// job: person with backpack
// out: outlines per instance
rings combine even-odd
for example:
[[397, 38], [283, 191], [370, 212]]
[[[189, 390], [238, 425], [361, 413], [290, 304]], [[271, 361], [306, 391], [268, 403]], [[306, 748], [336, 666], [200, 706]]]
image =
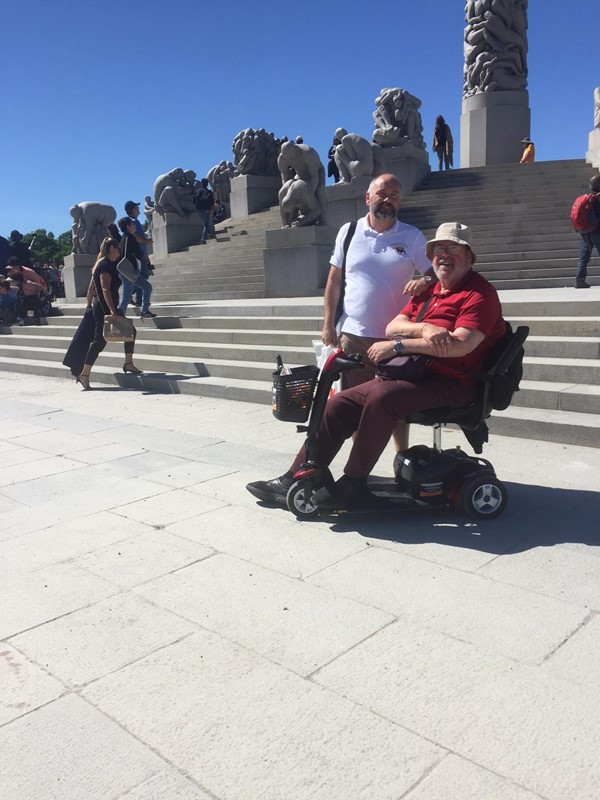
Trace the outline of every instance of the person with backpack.
[[201, 218], [202, 226], [200, 243], [205, 245], [207, 240], [211, 235], [211, 213], [214, 207], [214, 195], [212, 191], [209, 187], [209, 182], [207, 178], [202, 178], [201, 185], [194, 193], [194, 200], [197, 211]]
[[596, 174], [589, 182], [590, 193], [580, 196], [575, 200], [571, 212], [571, 222], [574, 230], [581, 235], [580, 248], [580, 253], [575, 282], [575, 289], [590, 288], [590, 284], [586, 282], [587, 274], [587, 268], [594, 246], [600, 255], [600, 174]]

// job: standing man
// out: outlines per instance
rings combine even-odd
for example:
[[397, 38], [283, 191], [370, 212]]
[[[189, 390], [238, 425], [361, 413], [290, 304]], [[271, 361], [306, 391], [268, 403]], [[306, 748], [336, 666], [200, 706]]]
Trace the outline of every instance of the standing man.
[[[347, 375], [352, 387], [370, 380], [375, 376], [376, 364], [369, 358], [368, 349], [376, 342], [385, 338], [386, 325], [397, 316], [411, 295], [417, 295], [426, 290], [437, 278], [426, 252], [426, 239], [416, 227], [398, 221], [397, 214], [402, 202], [400, 181], [393, 174], [384, 174], [372, 180], [365, 197], [368, 214], [357, 221], [356, 230], [348, 248], [345, 270], [345, 286], [342, 285], [342, 268], [344, 260], [344, 243], [351, 223], [344, 224], [337, 235], [324, 297], [324, 321], [322, 339], [325, 344], [340, 346], [345, 352], [360, 354], [366, 366]], [[397, 450], [405, 450], [408, 444], [408, 427], [400, 423], [394, 435]], [[334, 317], [343, 291], [343, 312], [338, 324], [339, 340]], [[415, 271], [421, 273], [420, 277], [413, 279]]]
[[587, 266], [592, 255], [593, 247], [596, 247], [597, 252], [600, 254], [600, 174], [592, 177], [589, 183], [591, 195], [586, 196], [590, 198], [588, 207], [591, 212], [591, 220], [589, 220], [589, 213], [586, 228], [595, 221], [597, 225], [592, 230], [585, 231], [579, 230], [581, 238], [580, 247], [580, 255], [577, 270], [575, 284], [575, 288], [590, 288], [590, 284], [586, 282], [587, 274]]
[[[140, 276], [147, 281], [149, 277], [149, 259], [147, 247], [147, 243], [152, 240], [147, 237], [139, 220], [140, 212], [140, 204], [133, 201], [127, 201], [124, 207], [126, 215], [135, 221], [135, 237], [142, 252], [143, 259], [141, 259]], [[141, 289], [136, 287], [133, 294], [133, 301], [135, 306], [140, 306], [142, 302], [142, 293]]]
[[200, 244], [206, 244], [207, 239], [211, 237], [211, 213], [214, 207], [214, 195], [212, 191], [209, 187], [209, 182], [207, 178], [202, 178], [201, 185], [194, 194], [194, 200], [197, 212], [201, 218], [202, 227]]

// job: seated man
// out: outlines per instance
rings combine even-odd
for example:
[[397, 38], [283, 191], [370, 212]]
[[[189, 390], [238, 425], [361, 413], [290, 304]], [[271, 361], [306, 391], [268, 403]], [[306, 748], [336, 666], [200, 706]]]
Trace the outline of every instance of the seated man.
[[[387, 340], [374, 343], [368, 351], [369, 356], [376, 364], [397, 354], [410, 355], [421, 354], [432, 357], [422, 375], [412, 380], [396, 380], [380, 377], [338, 393], [328, 401], [317, 437], [318, 460], [321, 465], [329, 465], [346, 439], [356, 434], [343, 475], [336, 483], [332, 494], [325, 488], [318, 490], [313, 500], [322, 508], [342, 508], [368, 495], [367, 478], [384, 450], [398, 419], [419, 411], [440, 407], [459, 407], [468, 405], [474, 399], [476, 384], [470, 376], [451, 367], [474, 371], [483, 369], [487, 354], [504, 334], [505, 326], [496, 290], [488, 281], [471, 269], [476, 257], [471, 245], [471, 230], [461, 223], [444, 223], [438, 228], [435, 238], [427, 243], [427, 256], [431, 259], [439, 282], [425, 292], [412, 298], [397, 317], [389, 323], [386, 330]], [[271, 481], [259, 481], [246, 485], [249, 492], [263, 501], [282, 503], [293, 480], [293, 475], [307, 459], [303, 446], [287, 473]], [[426, 313], [418, 317], [424, 306]]]

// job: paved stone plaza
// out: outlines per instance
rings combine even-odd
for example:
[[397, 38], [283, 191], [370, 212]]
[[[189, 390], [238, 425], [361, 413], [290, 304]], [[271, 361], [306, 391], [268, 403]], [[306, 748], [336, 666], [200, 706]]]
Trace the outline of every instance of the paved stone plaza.
[[[21, 800], [401, 800], [590, 800], [600, 795], [600, 550], [598, 481], [600, 450], [493, 436], [485, 453], [509, 488], [511, 505], [500, 519], [478, 524], [452, 512], [413, 511], [299, 523], [285, 510], [261, 508], [244, 489], [245, 482], [281, 473], [301, 440], [293, 425], [278, 423], [264, 406], [180, 395], [153, 395], [111, 386], [84, 393], [69, 380], [0, 373], [0, 564], [0, 797]], [[378, 465], [377, 474], [391, 475], [391, 452]], [[444, 446], [467, 443], [451, 430], [444, 435]], [[430, 442], [430, 430], [413, 431], [413, 442]]]

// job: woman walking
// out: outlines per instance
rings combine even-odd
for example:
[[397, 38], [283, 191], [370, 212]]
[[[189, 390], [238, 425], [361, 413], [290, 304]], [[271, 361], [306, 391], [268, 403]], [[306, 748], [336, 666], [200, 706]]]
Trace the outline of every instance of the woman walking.
[[439, 115], [436, 119], [435, 124], [432, 148], [437, 154], [438, 158], [439, 170], [441, 171], [444, 162], [446, 170], [453, 166], [453, 141], [450, 127], [446, 124], [443, 116]]
[[136, 228], [135, 220], [129, 217], [124, 217], [118, 221], [118, 225], [123, 235], [120, 244], [122, 256], [127, 259], [138, 273], [137, 281], [131, 282], [121, 274], [122, 291], [118, 309], [124, 315], [131, 299], [134, 287], [140, 288], [142, 292], [142, 304], [140, 318], [152, 318], [157, 316], [149, 310], [152, 285], [140, 272], [140, 266], [144, 256], [135, 235]]
[[[112, 322], [119, 316], [125, 316], [118, 311], [118, 293], [121, 282], [116, 266], [121, 257], [121, 253], [118, 242], [112, 238], [106, 238], [102, 242], [98, 258], [92, 270], [92, 275], [87, 294], [87, 308], [91, 307], [95, 326], [93, 339], [88, 349], [82, 372], [75, 380], [86, 390], [90, 390], [90, 372], [98, 356], [106, 346], [106, 340], [103, 335], [105, 320]], [[134, 341], [124, 342], [125, 362], [123, 366], [123, 371], [139, 374], [143, 372], [133, 365], [133, 356], [135, 340], [135, 328], [134, 330]]]

